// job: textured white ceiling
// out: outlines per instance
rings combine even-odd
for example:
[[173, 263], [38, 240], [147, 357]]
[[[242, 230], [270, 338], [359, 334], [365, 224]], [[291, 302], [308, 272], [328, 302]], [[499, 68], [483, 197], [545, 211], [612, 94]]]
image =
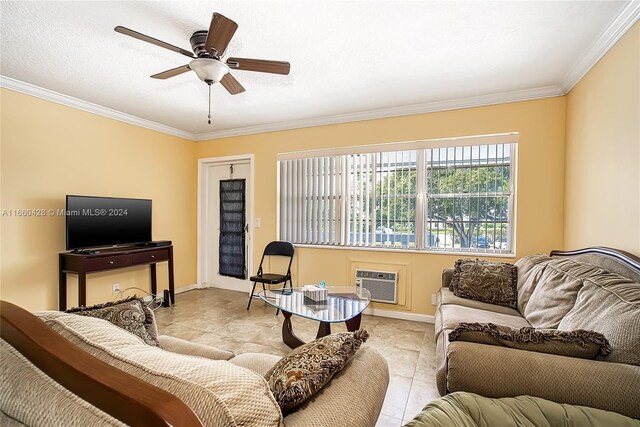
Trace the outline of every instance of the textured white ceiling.
[[[560, 85], [563, 78], [629, 2], [613, 1], [297, 1], [270, 0], [266, 1], [146, 2], [122, 1], [19, 2], [1, 1], [1, 75], [195, 134], [455, 99]], [[168, 80], [150, 79], [152, 74], [188, 63], [185, 56], [116, 33], [113, 28], [119, 24], [189, 50], [189, 36], [196, 30], [207, 29], [214, 10], [238, 22], [239, 28], [227, 51], [227, 56], [291, 61], [290, 76], [232, 71], [247, 91], [231, 97], [220, 85], [213, 86], [213, 124], [207, 125], [207, 87], [192, 71]]]

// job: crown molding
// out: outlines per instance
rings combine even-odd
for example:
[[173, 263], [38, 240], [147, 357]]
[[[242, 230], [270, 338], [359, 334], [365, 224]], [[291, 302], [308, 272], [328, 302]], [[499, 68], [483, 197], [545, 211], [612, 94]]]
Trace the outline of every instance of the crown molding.
[[334, 124], [362, 121], [459, 109], [544, 98], [565, 95], [559, 86], [549, 86], [540, 88], [520, 90], [501, 93], [419, 104], [337, 115], [289, 121], [197, 134], [185, 131], [154, 122], [40, 87], [5, 76], [0, 75], [0, 87], [15, 91], [74, 108], [152, 130], [190, 140], [201, 141], [237, 136]]
[[491, 105], [566, 95], [606, 53], [635, 23], [640, 17], [640, 0], [631, 0], [596, 40], [591, 45], [565, 75], [560, 84], [532, 89], [519, 90], [494, 94], [440, 101], [359, 112], [288, 121], [196, 134], [137, 117], [46, 89], [8, 77], [0, 75], [0, 86], [15, 91], [134, 125], [194, 141], [202, 141], [229, 137], [344, 123], [420, 114]]
[[148, 129], [175, 136], [191, 140], [195, 140], [195, 134], [141, 118], [76, 98], [53, 91], [11, 78], [6, 76], [0, 75], [0, 87], [4, 88], [53, 102], [123, 122]]
[[588, 72], [628, 30], [633, 26], [640, 16], [640, 1], [636, 0], [632, 0], [620, 13], [582, 55], [569, 71], [565, 75], [560, 84], [560, 86], [565, 94], [569, 92]]
[[520, 90], [480, 96], [433, 102], [344, 114], [281, 122], [205, 133], [195, 135], [195, 140], [200, 141], [237, 136], [310, 127], [387, 118], [420, 114], [475, 107], [530, 100], [565, 95], [559, 86], [548, 86], [539, 88]]

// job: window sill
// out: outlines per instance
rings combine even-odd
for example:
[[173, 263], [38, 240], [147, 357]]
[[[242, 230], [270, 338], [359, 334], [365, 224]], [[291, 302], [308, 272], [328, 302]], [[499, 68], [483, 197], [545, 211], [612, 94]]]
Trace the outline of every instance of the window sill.
[[406, 248], [374, 247], [346, 246], [324, 245], [302, 244], [293, 244], [297, 248], [323, 249], [342, 250], [371, 251], [376, 252], [407, 253], [430, 255], [444, 255], [484, 257], [503, 258], [510, 258], [515, 259], [516, 257], [515, 253], [487, 252], [455, 251], [431, 250], [422, 250]]

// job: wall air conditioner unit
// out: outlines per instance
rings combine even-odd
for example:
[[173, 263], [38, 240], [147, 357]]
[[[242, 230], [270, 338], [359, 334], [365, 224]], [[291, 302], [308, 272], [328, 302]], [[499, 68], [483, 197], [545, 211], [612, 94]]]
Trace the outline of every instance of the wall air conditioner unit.
[[371, 297], [371, 301], [381, 302], [395, 304], [397, 303], [397, 273], [393, 272], [385, 272], [368, 270], [356, 269], [356, 287], [369, 290]]

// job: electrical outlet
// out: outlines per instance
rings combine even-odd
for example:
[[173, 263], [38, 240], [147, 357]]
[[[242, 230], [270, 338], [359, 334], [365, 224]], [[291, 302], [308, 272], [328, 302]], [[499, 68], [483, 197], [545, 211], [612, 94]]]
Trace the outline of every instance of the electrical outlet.
[[431, 299], [431, 304], [435, 306], [436, 304], [437, 298], [436, 294], [432, 294]]
[[121, 292], [120, 285], [120, 283], [118, 282], [112, 284], [112, 293], [117, 293]]

